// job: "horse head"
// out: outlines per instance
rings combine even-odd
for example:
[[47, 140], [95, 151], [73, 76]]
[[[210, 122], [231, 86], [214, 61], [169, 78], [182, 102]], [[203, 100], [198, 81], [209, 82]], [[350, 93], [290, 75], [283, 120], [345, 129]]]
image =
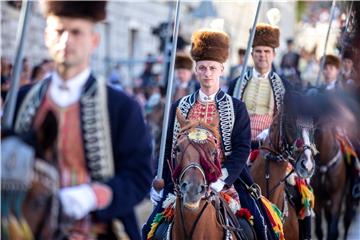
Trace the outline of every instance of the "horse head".
[[[19, 235], [23, 239], [54, 239], [54, 234], [58, 227], [57, 225], [59, 206], [57, 195], [59, 180], [55, 157], [54, 147], [56, 142], [57, 134], [57, 120], [53, 113], [49, 112], [45, 117], [44, 122], [39, 128], [23, 134], [16, 134], [9, 132], [2, 134], [3, 143], [2, 156], [2, 171], [6, 170], [7, 174], [2, 176], [2, 195], [3, 199], [2, 206], [6, 206], [6, 213], [1, 216], [5, 219], [12, 219], [12, 223], [10, 223], [6, 227], [6, 220], [3, 226], [5, 230], [4, 239], [14, 239]], [[20, 225], [17, 231], [13, 231], [15, 225]], [[12, 203], [16, 200], [15, 204]]]
[[270, 142], [276, 153], [275, 160], [287, 160], [292, 164], [299, 177], [304, 178], [308, 178], [313, 175], [315, 168], [314, 156], [317, 151], [314, 144], [314, 135], [313, 116], [310, 107], [309, 99], [299, 93], [288, 91], [284, 97], [284, 104], [275, 118], [270, 128]]
[[218, 124], [214, 122], [207, 124], [201, 121], [196, 121], [186, 120], [178, 110], [177, 112], [177, 118], [180, 124], [181, 129], [178, 138], [176, 142], [174, 155], [177, 166], [173, 174], [180, 196], [182, 197], [184, 206], [191, 209], [197, 209], [201, 199], [207, 196], [209, 188], [209, 184], [216, 181], [221, 176], [221, 170], [219, 158], [219, 154], [216, 147], [218, 136], [218, 132], [217, 128]]

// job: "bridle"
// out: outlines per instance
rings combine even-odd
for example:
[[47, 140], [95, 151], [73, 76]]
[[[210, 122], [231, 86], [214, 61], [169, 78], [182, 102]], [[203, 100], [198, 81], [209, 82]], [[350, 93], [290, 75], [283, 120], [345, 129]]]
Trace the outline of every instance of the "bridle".
[[[277, 145], [279, 150], [276, 150], [276, 146], [272, 140], [270, 135], [269, 140], [269, 146], [260, 146], [260, 150], [264, 150], [267, 152], [264, 156], [265, 160], [265, 170], [266, 192], [266, 197], [269, 198], [270, 196], [276, 189], [278, 187], [285, 182], [288, 177], [295, 171], [296, 171], [301, 178], [302, 174], [297, 169], [299, 161], [304, 154], [306, 150], [311, 150], [312, 155], [316, 155], [317, 151], [314, 144], [306, 144], [302, 139], [301, 134], [303, 130], [308, 129], [311, 133], [312, 143], [314, 134], [312, 121], [306, 121], [305, 119], [301, 119], [296, 121], [296, 137], [293, 141], [289, 142], [285, 132], [286, 131], [285, 120], [286, 115], [282, 110], [280, 114], [279, 133], [279, 140]], [[277, 162], [281, 162], [288, 161], [293, 167], [291, 171], [283, 178], [272, 188], [270, 189], [269, 183], [270, 179], [270, 172], [269, 163], [270, 161]], [[312, 172], [310, 175], [312, 175], [313, 171]]]
[[[173, 180], [175, 187], [175, 191], [177, 196], [181, 199], [180, 216], [182, 226], [182, 230], [184, 234], [186, 240], [191, 240], [196, 228], [197, 224], [203, 215], [210, 202], [209, 198], [212, 196], [209, 193], [209, 187], [207, 178], [203, 168], [199, 163], [191, 163], [185, 167], [181, 171], [178, 178]], [[184, 212], [183, 195], [180, 189], [181, 184], [184, 176], [190, 169], [195, 169], [200, 172], [204, 182], [205, 189], [205, 193], [202, 199], [206, 201], [205, 202], [195, 220], [189, 233], [186, 231], [185, 227]], [[196, 143], [203, 144], [216, 138], [208, 138], [205, 140], [198, 140], [194, 139], [189, 136], [189, 131], [184, 131], [179, 134], [177, 141], [182, 137], [187, 137], [189, 143], [185, 147], [183, 151], [185, 153], [187, 149], [191, 146], [198, 152], [200, 156], [213, 156], [213, 154], [206, 154], [204, 150], [199, 147]], [[173, 163], [177, 159], [180, 164], [183, 160], [184, 155], [176, 156], [180, 152], [177, 143], [174, 148], [178, 151], [174, 156]], [[210, 134], [212, 133], [208, 130], [204, 128], [201, 129], [206, 130]], [[214, 142], [214, 146], [216, 146], [216, 142]], [[176, 158], [181, 157], [178, 159]]]

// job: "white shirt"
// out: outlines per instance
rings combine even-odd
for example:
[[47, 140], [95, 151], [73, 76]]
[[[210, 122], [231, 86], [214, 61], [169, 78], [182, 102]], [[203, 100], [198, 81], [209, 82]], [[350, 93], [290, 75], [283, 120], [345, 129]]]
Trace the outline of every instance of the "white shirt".
[[199, 91], [199, 100], [202, 102], [211, 102], [215, 101], [215, 97], [217, 92], [209, 96], [208, 96], [200, 90]]
[[79, 100], [81, 95], [82, 89], [89, 77], [91, 72], [89, 67], [73, 78], [66, 81], [64, 81], [55, 70], [52, 75], [52, 80], [49, 89], [49, 96], [58, 106], [63, 107], [67, 107]]
[[268, 76], [270, 72], [269, 70], [267, 73], [263, 74], [263, 75], [256, 71], [255, 66], [253, 69], [253, 76], [255, 76], [255, 77], [260, 79], [267, 78], [268, 78]]

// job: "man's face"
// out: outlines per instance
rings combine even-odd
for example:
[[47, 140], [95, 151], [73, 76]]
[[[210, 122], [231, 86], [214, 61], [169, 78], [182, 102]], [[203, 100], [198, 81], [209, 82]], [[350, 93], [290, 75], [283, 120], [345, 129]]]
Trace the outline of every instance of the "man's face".
[[223, 65], [219, 62], [213, 61], [203, 60], [205, 61], [198, 61], [196, 64], [196, 74], [202, 88], [212, 91], [218, 90], [220, 86], [220, 77], [223, 75], [224, 69]]
[[338, 72], [338, 68], [333, 65], [328, 64], [324, 66], [323, 72], [325, 80], [326, 83], [330, 83], [336, 80], [337, 78]]
[[49, 16], [47, 19], [47, 24], [45, 32], [45, 42], [53, 59], [57, 65], [61, 65], [66, 68], [74, 68], [88, 66], [91, 55], [99, 43], [99, 35], [94, 30], [94, 23], [88, 20], [79, 18], [71, 18], [65, 17]]
[[186, 69], [182, 68], [178, 69], [176, 69], [176, 76], [179, 80], [182, 83], [189, 82], [191, 80], [192, 74], [191, 70]]
[[271, 66], [273, 61], [275, 57], [275, 52], [273, 48], [266, 46], [257, 46], [253, 48], [252, 55], [255, 67], [256, 70], [261, 73], [265, 73], [271, 70]]

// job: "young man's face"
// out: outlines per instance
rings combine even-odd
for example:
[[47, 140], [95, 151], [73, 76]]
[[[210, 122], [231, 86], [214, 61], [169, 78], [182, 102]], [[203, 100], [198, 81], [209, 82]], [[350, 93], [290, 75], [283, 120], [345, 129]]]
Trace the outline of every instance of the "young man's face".
[[56, 65], [60, 65], [66, 68], [74, 68], [87, 66], [89, 63], [91, 55], [99, 43], [99, 35], [94, 30], [95, 24], [89, 20], [78, 18], [73, 18], [53, 16], [49, 16], [47, 19], [47, 25], [45, 31], [45, 43], [49, 50], [50, 54], [55, 61]]
[[196, 74], [199, 81], [202, 89], [206, 89], [209, 91], [213, 92], [219, 89], [220, 85], [220, 78], [223, 74], [224, 72], [224, 68], [222, 64], [218, 62], [214, 61], [211, 61], [205, 60], [203, 61], [198, 61], [196, 64]]
[[256, 70], [261, 73], [265, 73], [270, 71], [272, 63], [275, 57], [275, 52], [273, 48], [266, 46], [257, 46], [253, 48], [252, 55], [255, 67]]
[[332, 82], [336, 80], [337, 78], [338, 72], [338, 68], [333, 65], [328, 64], [324, 66], [323, 72], [325, 81], [327, 84]]

